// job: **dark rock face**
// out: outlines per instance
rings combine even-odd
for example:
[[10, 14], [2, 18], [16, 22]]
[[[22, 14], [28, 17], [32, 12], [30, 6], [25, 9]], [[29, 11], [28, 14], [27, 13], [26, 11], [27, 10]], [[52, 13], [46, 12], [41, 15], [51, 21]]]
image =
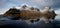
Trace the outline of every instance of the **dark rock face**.
[[3, 16], [7, 17], [12, 20], [19, 20], [20, 16], [20, 10], [19, 10], [15, 8], [10, 8]]
[[[3, 15], [6, 16], [13, 16], [17, 18], [20, 18], [25, 20], [26, 18], [26, 20], [31, 19], [35, 19], [37, 17], [42, 17], [42, 16], [47, 18], [48, 19], [53, 18], [54, 19], [56, 15], [54, 11], [50, 12], [51, 11], [48, 11], [45, 13], [44, 14], [40, 12], [38, 12], [40, 10], [37, 8], [34, 9], [37, 9], [37, 13], [36, 11], [35, 11], [23, 10], [22, 11], [15, 8], [11, 8]], [[31, 9], [33, 10], [34, 8], [32, 7]], [[25, 7], [26, 7], [26, 5], [22, 6]]]
[[54, 14], [52, 17], [52, 19], [56, 19], [55, 18], [57, 14], [56, 15], [53, 9], [52, 14]]
[[23, 5], [22, 8], [26, 8], [27, 6], [28, 5]]
[[20, 15], [20, 10], [19, 10], [15, 8], [11, 8], [3, 15], [6, 16], [12, 16], [19, 17]]

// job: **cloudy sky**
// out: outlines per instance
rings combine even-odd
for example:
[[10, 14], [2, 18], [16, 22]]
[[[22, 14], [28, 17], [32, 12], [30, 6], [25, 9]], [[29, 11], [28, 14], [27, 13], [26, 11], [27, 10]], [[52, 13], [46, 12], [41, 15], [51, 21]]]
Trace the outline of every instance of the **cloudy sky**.
[[[59, 9], [60, 10], [60, 0], [0, 0], [0, 14], [2, 14], [3, 13], [11, 7], [15, 6], [19, 6], [23, 4], [27, 4], [31, 6], [35, 6], [39, 8], [43, 8], [45, 6], [50, 6], [54, 9], [58, 10]], [[59, 12], [60, 12], [60, 11], [59, 11]]]

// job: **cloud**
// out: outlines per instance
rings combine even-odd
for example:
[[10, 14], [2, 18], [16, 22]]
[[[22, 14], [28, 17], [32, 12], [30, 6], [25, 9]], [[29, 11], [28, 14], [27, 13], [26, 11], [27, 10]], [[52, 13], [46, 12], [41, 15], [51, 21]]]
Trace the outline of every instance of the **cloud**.
[[[9, 4], [10, 3], [17, 4], [21, 4], [26, 3], [33, 6], [33, 5], [38, 6], [48, 6], [46, 5], [51, 6], [53, 4], [53, 0], [9, 0], [10, 1], [6, 3]], [[6, 1], [3, 1], [4, 3], [8, 0], [4, 0]], [[4, 5], [4, 4], [3, 3], [3, 5]]]
[[58, 14], [55, 19], [58, 19], [59, 21], [60, 17], [60, 8], [54, 11], [56, 12], [54, 13]]
[[[33, 6], [34, 5], [40, 7], [49, 5], [47, 6], [51, 6], [56, 7], [54, 6], [59, 7], [60, 7], [60, 6], [57, 6], [60, 5], [59, 3], [60, 3], [59, 1], [60, 1], [60, 0], [4, 0], [0, 0], [0, 8], [4, 7], [4, 6], [9, 4], [10, 3], [17, 5], [24, 4], [22, 3], [27, 3], [28, 5], [32, 5]], [[57, 1], [58, 1], [58, 2], [57, 3]]]
[[56, 14], [60, 14], [60, 7], [57, 11], [56, 9], [55, 12]]
[[54, 8], [60, 8], [60, 0], [53, 0], [54, 2], [55, 3], [51, 6]]
[[9, 8], [5, 9], [7, 8], [0, 8], [0, 14], [4, 14], [8, 9]]
[[[43, 8], [45, 6], [50, 6], [54, 8], [60, 8], [60, 0], [0, 0], [0, 8], [4, 8], [3, 10], [4, 10], [11, 7], [16, 6], [18, 6], [25, 3], [32, 6], [37, 6], [39, 8]], [[0, 10], [1, 10], [2, 9], [0, 9]]]
[[6, 4], [5, 1], [1, 0], [0, 1], [0, 8], [1, 8]]
[[48, 6], [53, 5], [53, 0], [32, 0], [32, 2], [38, 3], [40, 5], [41, 4], [43, 6], [50, 5]]
[[[6, 0], [1, 0], [0, 4], [1, 8], [3, 5], [3, 7], [7, 4], [11, 3], [16, 4], [21, 4], [26, 3], [30, 5], [42, 6], [48, 5], [52, 5], [53, 1], [51, 0], [8, 0], [10, 1]], [[1, 7], [1, 5], [2, 5], [2, 6]]]

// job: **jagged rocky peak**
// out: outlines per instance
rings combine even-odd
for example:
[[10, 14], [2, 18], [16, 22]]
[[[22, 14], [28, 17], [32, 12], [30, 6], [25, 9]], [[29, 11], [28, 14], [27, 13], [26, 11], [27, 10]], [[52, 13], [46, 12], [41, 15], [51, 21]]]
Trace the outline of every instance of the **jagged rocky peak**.
[[5, 16], [14, 16], [18, 17], [20, 13], [20, 10], [17, 9], [13, 7], [14, 8], [11, 8], [7, 11], [6, 12], [4, 15]]
[[27, 6], [27, 5], [23, 5], [22, 8], [28, 7]]
[[32, 7], [30, 7], [31, 10], [40, 11], [40, 9]]
[[29, 8], [32, 10], [34, 10], [34, 7]]

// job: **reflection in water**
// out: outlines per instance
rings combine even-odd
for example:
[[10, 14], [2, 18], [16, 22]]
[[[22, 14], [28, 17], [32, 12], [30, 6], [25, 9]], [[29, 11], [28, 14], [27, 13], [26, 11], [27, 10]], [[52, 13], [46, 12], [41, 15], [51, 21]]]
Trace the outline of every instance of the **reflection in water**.
[[[24, 21], [20, 20], [11, 20], [12, 17], [10, 16], [6, 17], [4, 16], [0, 16], [0, 27], [4, 27], [8, 28], [6, 27], [10, 28], [14, 27], [12, 28], [56, 28], [60, 27], [60, 21], [58, 21], [60, 17], [60, 16], [56, 16], [55, 20], [51, 23], [46, 24], [46, 23], [43, 22], [45, 21], [37, 21], [39, 22], [29, 24]], [[57, 21], [57, 19], [58, 19], [58, 20]], [[4, 21], [3, 22], [3, 20], [4, 20]]]
[[1, 21], [0, 19], [0, 28], [2, 27], [7, 28], [56, 28], [60, 27], [60, 21], [55, 20], [51, 23], [46, 24], [46, 23], [43, 22], [45, 21], [39, 21], [39, 22], [34, 24], [34, 23], [29, 24], [24, 21], [16, 20], [9, 20]]

